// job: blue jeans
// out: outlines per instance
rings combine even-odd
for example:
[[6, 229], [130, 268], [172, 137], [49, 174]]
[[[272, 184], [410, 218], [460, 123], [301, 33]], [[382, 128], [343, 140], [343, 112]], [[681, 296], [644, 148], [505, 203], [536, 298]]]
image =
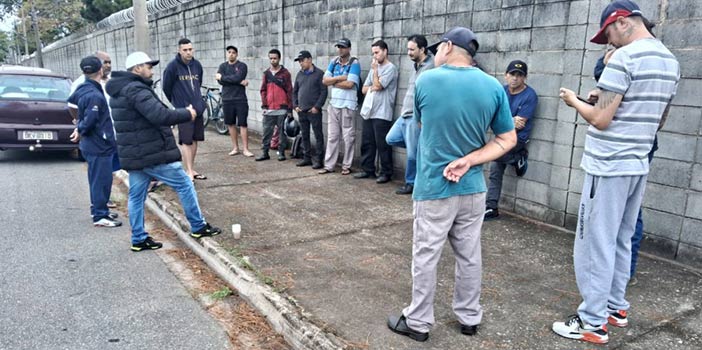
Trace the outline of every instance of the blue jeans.
[[83, 156], [88, 164], [88, 177], [90, 190], [91, 210], [91, 214], [94, 223], [104, 218], [108, 217], [109, 211], [107, 205], [111, 194], [112, 180], [112, 166], [113, 156], [99, 156], [89, 155], [84, 153]]
[[[631, 261], [630, 273], [630, 277], [634, 277], [636, 271], [637, 263], [639, 252], [640, 245], [643, 238], [643, 225], [642, 212], [641, 207], [639, 210], [634, 233], [631, 244], [632, 248]], [[655, 153], [658, 148], [657, 135], [653, 142], [654, 143], [648, 157], [649, 164], [651, 163]]]
[[148, 233], [144, 231], [144, 203], [147, 197], [148, 191], [148, 186], [152, 178], [154, 178], [173, 188], [178, 195], [186, 217], [189, 222], [193, 232], [197, 231], [203, 228], [206, 224], [199, 207], [197, 196], [193, 183], [184, 171], [180, 162], [172, 162], [174, 163], [163, 164], [147, 167], [141, 170], [133, 170], [129, 171], [129, 198], [128, 205], [129, 219], [132, 230], [132, 235], [131, 242], [135, 244], [143, 242], [148, 236]]
[[405, 183], [413, 185], [416, 177], [416, 160], [418, 149], [418, 142], [420, 130], [413, 116], [410, 116], [406, 118], [402, 117], [398, 118], [392, 126], [386, 137], [386, 141], [390, 146], [397, 147], [406, 148], [407, 160], [405, 175]]

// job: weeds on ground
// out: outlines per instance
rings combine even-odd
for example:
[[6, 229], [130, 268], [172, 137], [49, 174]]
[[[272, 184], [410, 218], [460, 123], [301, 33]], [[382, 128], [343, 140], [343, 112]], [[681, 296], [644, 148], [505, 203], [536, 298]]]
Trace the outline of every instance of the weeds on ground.
[[273, 277], [265, 274], [253, 266], [249, 260], [243, 254], [241, 245], [234, 247], [224, 249], [237, 261], [239, 266], [254, 273], [254, 274], [259, 281], [273, 288], [276, 293], [281, 293], [288, 289], [286, 286], [277, 284]]
[[210, 294], [210, 297], [215, 300], [221, 300], [227, 297], [228, 296], [233, 294], [232, 290], [225, 286], [220, 289]]

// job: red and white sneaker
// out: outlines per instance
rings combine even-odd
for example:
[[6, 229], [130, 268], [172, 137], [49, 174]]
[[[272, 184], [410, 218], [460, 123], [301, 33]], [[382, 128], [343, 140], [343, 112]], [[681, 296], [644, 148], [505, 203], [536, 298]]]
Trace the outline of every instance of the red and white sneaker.
[[628, 326], [627, 311], [625, 310], [616, 310], [608, 309], [609, 316], [608, 319], [608, 323], [613, 326], [623, 328]]
[[598, 344], [604, 344], [608, 343], [608, 337], [607, 324], [605, 324], [598, 326], [589, 325], [581, 320], [578, 315], [572, 315], [564, 322], [554, 322], [552, 328], [555, 333], [566, 338], [580, 340]]

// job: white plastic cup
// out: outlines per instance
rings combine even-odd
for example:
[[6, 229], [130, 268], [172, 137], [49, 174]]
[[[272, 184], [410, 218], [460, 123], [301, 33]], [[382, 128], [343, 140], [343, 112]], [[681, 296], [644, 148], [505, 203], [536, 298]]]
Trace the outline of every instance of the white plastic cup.
[[239, 224], [232, 224], [232, 228], [231, 228], [235, 239], [240, 239], [241, 237], [241, 225]]

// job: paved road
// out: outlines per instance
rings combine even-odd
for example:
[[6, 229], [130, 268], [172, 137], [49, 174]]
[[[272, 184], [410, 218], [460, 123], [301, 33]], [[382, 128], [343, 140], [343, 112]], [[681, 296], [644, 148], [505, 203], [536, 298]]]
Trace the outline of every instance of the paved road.
[[0, 153], [0, 229], [2, 235], [0, 249], [0, 349], [227, 349], [229, 342], [224, 332], [191, 297], [155, 253], [150, 252], [134, 253], [129, 250], [129, 225], [114, 229], [93, 228], [89, 214], [89, 198], [85, 164], [71, 159], [62, 153], [35, 153], [6, 151]]

